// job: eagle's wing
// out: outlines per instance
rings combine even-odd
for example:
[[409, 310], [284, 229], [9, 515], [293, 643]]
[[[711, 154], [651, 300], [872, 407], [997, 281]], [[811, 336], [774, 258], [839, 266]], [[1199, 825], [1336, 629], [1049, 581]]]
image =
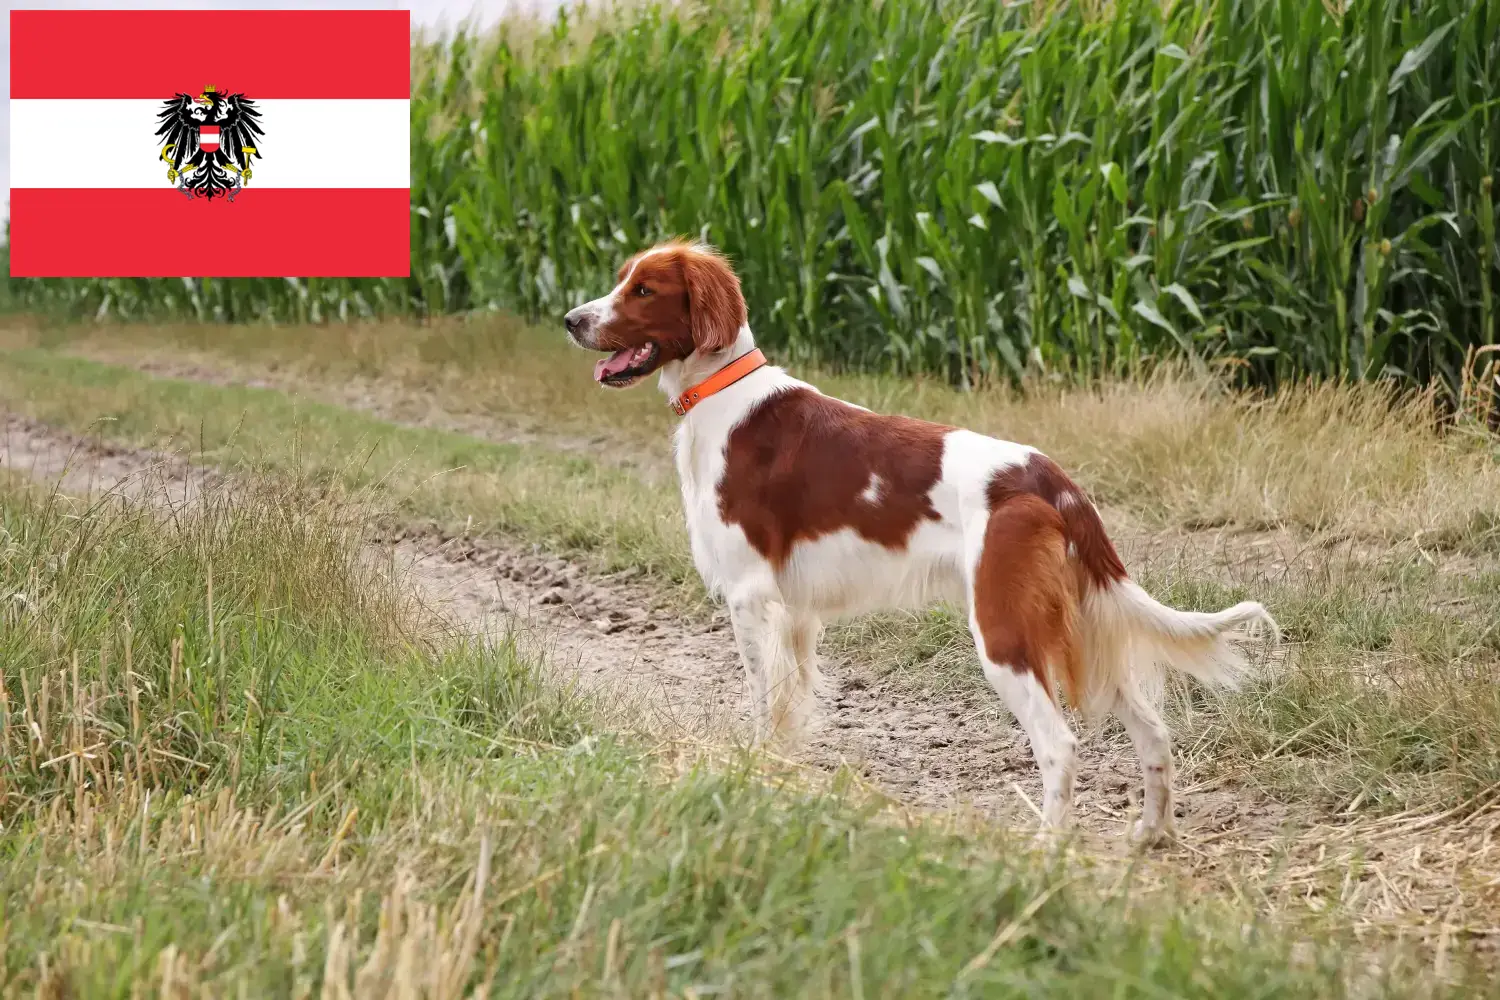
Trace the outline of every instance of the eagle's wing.
[[180, 168], [184, 159], [198, 153], [198, 123], [190, 116], [193, 106], [192, 99], [188, 94], [178, 93], [175, 97], [164, 102], [163, 110], [158, 114], [159, 127], [156, 133], [161, 144], [174, 146], [171, 155], [173, 168]]
[[[227, 111], [221, 123], [221, 147], [233, 161], [249, 168], [251, 157], [260, 157], [260, 140], [263, 133], [260, 121], [260, 113], [252, 100], [244, 98], [242, 94], [231, 94], [226, 99]], [[246, 146], [252, 148], [254, 153], [245, 153]]]

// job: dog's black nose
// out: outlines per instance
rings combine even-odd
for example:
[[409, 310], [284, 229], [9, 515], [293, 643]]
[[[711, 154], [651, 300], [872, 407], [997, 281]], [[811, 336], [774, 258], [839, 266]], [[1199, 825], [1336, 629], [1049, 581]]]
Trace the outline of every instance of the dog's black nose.
[[565, 328], [569, 334], [576, 334], [585, 324], [585, 318], [578, 310], [573, 310], [566, 314], [564, 318]]

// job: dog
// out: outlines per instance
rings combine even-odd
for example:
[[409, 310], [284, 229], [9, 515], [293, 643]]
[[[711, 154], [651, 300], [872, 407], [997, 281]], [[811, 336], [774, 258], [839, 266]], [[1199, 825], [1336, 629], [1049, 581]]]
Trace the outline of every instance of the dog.
[[592, 373], [602, 387], [627, 388], [654, 373], [678, 416], [674, 448], [694, 563], [708, 589], [726, 603], [748, 686], [756, 740], [795, 744], [806, 731], [821, 684], [816, 648], [825, 621], [878, 610], [917, 609], [942, 600], [964, 609], [984, 675], [1026, 733], [1043, 782], [1042, 832], [1064, 829], [1071, 819], [1077, 740], [1060, 705], [1062, 696], [1091, 719], [1112, 712], [1122, 723], [1142, 764], [1144, 786], [1141, 814], [1129, 835], [1149, 845], [1175, 836], [1171, 738], [1158, 710], [1163, 664], [1211, 685], [1234, 686], [1248, 669], [1228, 637], [1235, 629], [1279, 631], [1263, 605], [1246, 601], [1216, 613], [1184, 612], [1162, 605], [1130, 579], [1093, 503], [1059, 466], [1037, 449], [954, 427], [869, 410], [828, 396], [768, 362], [755, 346], [738, 277], [722, 253], [700, 242], [673, 240], [635, 254], [620, 269], [612, 291], [565, 314], [566, 335], [579, 347], [606, 354]]

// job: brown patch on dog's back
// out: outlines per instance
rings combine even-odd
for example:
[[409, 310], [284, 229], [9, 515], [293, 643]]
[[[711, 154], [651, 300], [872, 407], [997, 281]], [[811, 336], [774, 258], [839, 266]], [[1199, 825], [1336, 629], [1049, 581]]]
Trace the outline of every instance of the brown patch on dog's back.
[[1107, 534], [1096, 510], [1082, 490], [1053, 460], [1039, 453], [1033, 453], [1025, 463], [999, 470], [988, 485], [989, 507], [994, 512], [1012, 497], [1029, 495], [1038, 497], [1060, 513], [1067, 541], [1074, 547], [1074, 555], [1089, 584], [1101, 588], [1127, 577], [1123, 563]]
[[778, 393], [757, 404], [730, 435], [726, 447], [726, 467], [718, 488], [720, 514], [725, 523], [740, 525], [752, 547], [779, 569], [797, 543], [851, 527], [862, 539], [893, 549], [903, 549], [920, 522], [940, 518], [928, 496], [941, 474], [943, 438], [952, 428], [905, 417], [877, 415], [800, 387]]

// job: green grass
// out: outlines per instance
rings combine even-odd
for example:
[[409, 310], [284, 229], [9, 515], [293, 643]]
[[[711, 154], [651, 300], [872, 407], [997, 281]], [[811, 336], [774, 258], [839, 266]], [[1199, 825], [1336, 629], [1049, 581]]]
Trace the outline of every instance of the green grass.
[[362, 510], [309, 484], [215, 488], [172, 517], [117, 498], [87, 505], [12, 479], [0, 484], [0, 593], [6, 597], [0, 728], [0, 891], [4, 915], [0, 989], [6, 996], [289, 995], [518, 996], [1348, 996], [1476, 995], [1487, 986], [1457, 968], [1445, 987], [1397, 947], [1372, 968], [1335, 920], [1284, 926], [1258, 918], [1246, 904], [1203, 900], [1178, 887], [1034, 856], [1001, 832], [882, 813], [879, 803], [837, 785], [823, 791], [743, 757], [687, 760], [598, 732], [588, 703], [549, 687], [510, 645], [434, 647], [422, 616], [390, 579], [357, 558]]
[[[276, 797], [304, 788], [308, 774], [350, 772], [390, 754], [413, 763], [479, 744], [467, 729], [497, 728], [535, 739], [568, 740], [582, 734], [567, 702], [516, 665], [509, 646], [441, 651], [427, 636], [416, 606], [377, 570], [356, 566], [353, 554], [365, 528], [359, 514], [311, 491], [251, 481], [233, 498], [219, 489], [162, 524], [147, 506], [115, 497], [83, 502], [50, 495], [39, 486], [7, 484], [3, 514], [4, 629], [0, 643], [11, 704], [5, 725], [4, 808], [13, 815], [33, 813], [65, 791], [105, 790], [143, 780], [188, 792], [228, 783], [242, 791]], [[469, 718], [455, 730], [420, 722]]]
[[817, 0], [736, 0], [724, 3], [650, 3], [570, 12], [551, 25], [514, 17], [490, 35], [417, 45], [412, 56], [412, 275], [407, 281], [67, 281], [17, 284], [18, 300], [74, 315], [322, 322], [381, 313], [508, 309], [553, 317], [603, 289], [622, 258], [663, 235], [702, 233], [734, 255], [746, 281], [752, 324], [770, 347], [839, 365], [928, 372], [963, 384], [1035, 373], [1116, 374], [1155, 358], [1239, 359], [1257, 382], [1308, 372], [1363, 380], [1393, 374], [1459, 383], [1465, 349], [1500, 342], [1495, 290], [1497, 207], [1493, 187], [1500, 119], [1500, 0], [1215, 0], [1211, 2], [923, 0], [831, 4]]

